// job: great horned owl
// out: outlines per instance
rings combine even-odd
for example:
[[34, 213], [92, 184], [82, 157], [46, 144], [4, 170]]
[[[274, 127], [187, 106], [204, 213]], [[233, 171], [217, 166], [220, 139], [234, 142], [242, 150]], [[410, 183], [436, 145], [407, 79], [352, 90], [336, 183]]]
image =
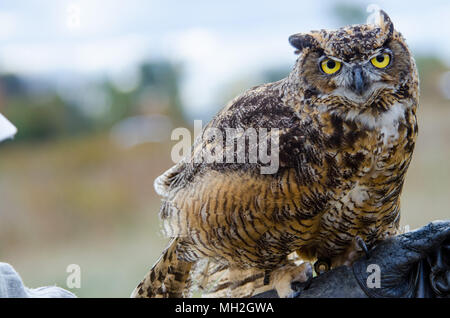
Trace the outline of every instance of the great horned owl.
[[[418, 77], [415, 63], [403, 38], [385, 12], [381, 11], [378, 23], [347, 26], [333, 31], [325, 30], [293, 35], [289, 39], [299, 55], [293, 71], [282, 80], [252, 88], [230, 102], [205, 128], [216, 128], [226, 133], [227, 128], [279, 128], [279, 170], [272, 174], [260, 174], [261, 163], [200, 163], [185, 158], [155, 181], [156, 192], [163, 197], [161, 216], [172, 239], [168, 248], [133, 293], [133, 297], [186, 297], [187, 281], [198, 280], [189, 278], [200, 264], [209, 263], [201, 272], [202, 279], [216, 277], [215, 273], [227, 270], [226, 280], [220, 280], [214, 291], [231, 290], [228, 296], [250, 296], [257, 289], [275, 287], [281, 296], [289, 295], [291, 280], [304, 281], [311, 273], [307, 261], [299, 266], [287, 256], [294, 252], [303, 261], [321, 260], [333, 267], [351, 263], [355, 248], [355, 238], [359, 237], [370, 247], [378, 241], [397, 233], [400, 216], [400, 196], [406, 172], [411, 160], [417, 132], [416, 108], [418, 104]], [[197, 138], [192, 149], [192, 159], [208, 147], [230, 147], [213, 138]]]

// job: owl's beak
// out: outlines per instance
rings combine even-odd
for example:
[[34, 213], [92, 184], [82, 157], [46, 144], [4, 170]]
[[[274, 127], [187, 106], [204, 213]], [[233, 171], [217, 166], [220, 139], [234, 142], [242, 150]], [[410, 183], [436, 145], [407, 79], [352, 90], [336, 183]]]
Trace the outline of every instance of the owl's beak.
[[358, 65], [353, 67], [352, 72], [353, 79], [352, 84], [352, 88], [357, 94], [362, 95], [366, 89], [367, 83], [366, 79], [363, 73], [362, 67]]

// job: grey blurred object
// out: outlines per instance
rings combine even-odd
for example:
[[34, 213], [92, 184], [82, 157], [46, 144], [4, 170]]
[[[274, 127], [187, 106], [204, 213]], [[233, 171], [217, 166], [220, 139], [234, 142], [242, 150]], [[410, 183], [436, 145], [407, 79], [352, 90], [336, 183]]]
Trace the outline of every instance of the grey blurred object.
[[53, 286], [40, 287], [34, 289], [25, 287], [19, 274], [15, 270], [12, 266], [6, 263], [0, 263], [0, 298], [75, 298], [76, 296], [72, 293], [59, 287]]
[[[307, 285], [298, 287], [302, 288], [295, 297], [300, 298], [450, 298], [450, 221], [435, 221], [417, 230], [393, 237], [381, 242], [369, 251], [368, 255], [357, 260], [352, 267], [338, 267], [315, 278]], [[368, 266], [378, 265], [380, 276], [380, 283], [379, 288], [370, 288], [368, 282], [371, 278], [372, 272]], [[274, 290], [253, 296], [257, 298], [278, 298]]]

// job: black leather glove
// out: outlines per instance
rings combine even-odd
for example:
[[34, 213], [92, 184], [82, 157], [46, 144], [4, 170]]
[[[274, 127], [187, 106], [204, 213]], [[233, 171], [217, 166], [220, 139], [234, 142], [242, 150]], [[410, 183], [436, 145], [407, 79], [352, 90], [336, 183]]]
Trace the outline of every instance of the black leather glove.
[[[425, 298], [450, 296], [449, 292], [450, 274], [449, 250], [450, 236], [450, 222], [433, 222], [417, 230], [393, 237], [381, 242], [371, 250], [369, 259], [362, 258], [353, 263], [353, 271], [360, 286], [368, 297], [404, 297], [408, 298], [415, 297]], [[376, 276], [373, 271], [378, 266], [380, 277], [378, 287], [374, 280]]]
[[[356, 261], [352, 267], [342, 266], [327, 272], [313, 279], [310, 285], [296, 296], [302, 298], [320, 297], [324, 298], [331, 297], [359, 298], [376, 297], [417, 297], [421, 298], [450, 297], [450, 221], [443, 221], [431, 223], [417, 230], [393, 237], [381, 242], [371, 250], [368, 257], [363, 257]], [[256, 296], [257, 297], [277, 297], [276, 291], [270, 291]], [[378, 282], [376, 272], [379, 272]]]

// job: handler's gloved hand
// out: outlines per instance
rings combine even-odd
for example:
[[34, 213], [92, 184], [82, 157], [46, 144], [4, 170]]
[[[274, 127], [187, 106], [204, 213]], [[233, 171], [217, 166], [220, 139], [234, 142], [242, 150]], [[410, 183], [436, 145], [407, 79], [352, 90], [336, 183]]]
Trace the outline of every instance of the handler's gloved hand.
[[[342, 266], [322, 274], [312, 280], [311, 285], [296, 296], [300, 298], [313, 298], [342, 297], [347, 298], [382, 297], [418, 297], [422, 298], [443, 297], [450, 297], [450, 221], [431, 223], [417, 230], [393, 237], [381, 242], [370, 251], [369, 258], [363, 257], [356, 261], [352, 267]], [[270, 291], [256, 296], [257, 297], [277, 297], [276, 291]]]
[[[425, 298], [450, 296], [450, 221], [443, 222], [433, 222], [417, 230], [393, 237], [381, 242], [370, 251], [370, 257], [357, 260], [353, 265], [353, 271], [360, 287], [368, 297], [416, 297]], [[379, 269], [379, 285], [376, 281], [376, 273]]]

